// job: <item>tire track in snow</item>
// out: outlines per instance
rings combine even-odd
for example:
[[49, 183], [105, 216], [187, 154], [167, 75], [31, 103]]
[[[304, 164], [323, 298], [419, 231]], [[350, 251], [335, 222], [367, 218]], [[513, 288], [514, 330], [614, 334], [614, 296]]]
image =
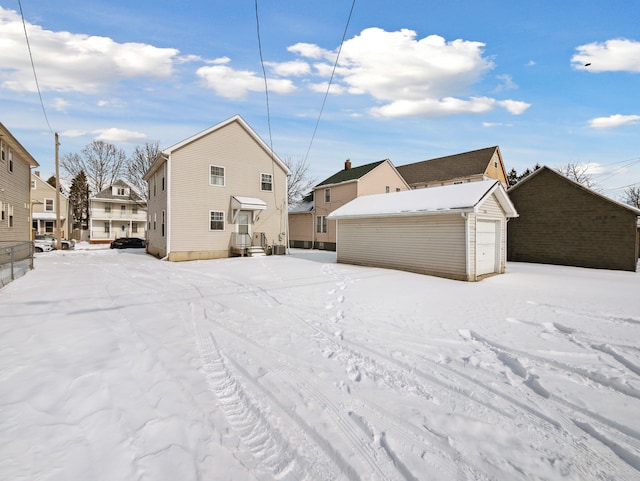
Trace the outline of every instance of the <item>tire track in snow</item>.
[[218, 347], [212, 334], [208, 333], [205, 337], [198, 334], [197, 338], [205, 372], [211, 390], [216, 396], [226, 419], [253, 456], [274, 478], [278, 479], [295, 481], [308, 479], [306, 475], [309, 471], [304, 468], [294, 454], [294, 450], [275, 427], [271, 425], [260, 409], [252, 400], [237, 377], [229, 370], [228, 361]]

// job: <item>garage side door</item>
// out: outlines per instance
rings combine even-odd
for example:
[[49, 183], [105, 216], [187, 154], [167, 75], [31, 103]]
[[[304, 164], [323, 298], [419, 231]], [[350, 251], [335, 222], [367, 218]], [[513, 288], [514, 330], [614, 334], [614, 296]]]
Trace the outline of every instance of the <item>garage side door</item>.
[[495, 221], [478, 220], [476, 227], [476, 275], [478, 276], [496, 272], [497, 248], [498, 242], [499, 222]]

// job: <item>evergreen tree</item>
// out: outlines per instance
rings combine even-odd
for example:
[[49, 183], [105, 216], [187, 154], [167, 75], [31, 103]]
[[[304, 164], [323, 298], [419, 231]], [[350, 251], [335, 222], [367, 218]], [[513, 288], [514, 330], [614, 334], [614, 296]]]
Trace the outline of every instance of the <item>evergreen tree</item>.
[[70, 189], [69, 200], [71, 204], [72, 220], [74, 229], [84, 229], [88, 228], [89, 218], [89, 187], [86, 176], [83, 170], [82, 170], [73, 178]]
[[515, 185], [518, 182], [519, 178], [517, 172], [513, 167], [509, 172], [507, 176], [508, 185], [511, 186]]

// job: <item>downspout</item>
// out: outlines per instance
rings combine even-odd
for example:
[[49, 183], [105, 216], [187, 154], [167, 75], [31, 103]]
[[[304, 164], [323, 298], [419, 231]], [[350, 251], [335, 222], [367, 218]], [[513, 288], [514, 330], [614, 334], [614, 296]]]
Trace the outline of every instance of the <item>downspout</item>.
[[171, 154], [168, 155], [166, 162], [167, 167], [166, 172], [165, 186], [166, 190], [165, 194], [166, 198], [165, 230], [166, 238], [166, 251], [165, 258], [168, 260], [171, 250], [171, 221], [172, 217], [171, 212], [171, 184], [172, 186], [171, 177]]

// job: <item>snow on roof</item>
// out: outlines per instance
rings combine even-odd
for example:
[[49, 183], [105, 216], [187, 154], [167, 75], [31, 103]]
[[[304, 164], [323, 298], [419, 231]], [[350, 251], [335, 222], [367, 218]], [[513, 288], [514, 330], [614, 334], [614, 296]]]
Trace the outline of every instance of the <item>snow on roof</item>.
[[[493, 189], [500, 189], [504, 194], [504, 199], [500, 199], [504, 207], [503, 201], [511, 203], [497, 180], [485, 180], [481, 181], [435, 187], [359, 197], [353, 200], [332, 212], [328, 217], [334, 218], [402, 215], [424, 213], [441, 213], [453, 211], [472, 211], [488, 192]], [[514, 208], [512, 214], [517, 215]]]
[[294, 206], [290, 207], [289, 211], [287, 211], [291, 214], [300, 213], [308, 213], [312, 211], [314, 207], [314, 203], [313, 201], [309, 201], [307, 202], [302, 202]]

